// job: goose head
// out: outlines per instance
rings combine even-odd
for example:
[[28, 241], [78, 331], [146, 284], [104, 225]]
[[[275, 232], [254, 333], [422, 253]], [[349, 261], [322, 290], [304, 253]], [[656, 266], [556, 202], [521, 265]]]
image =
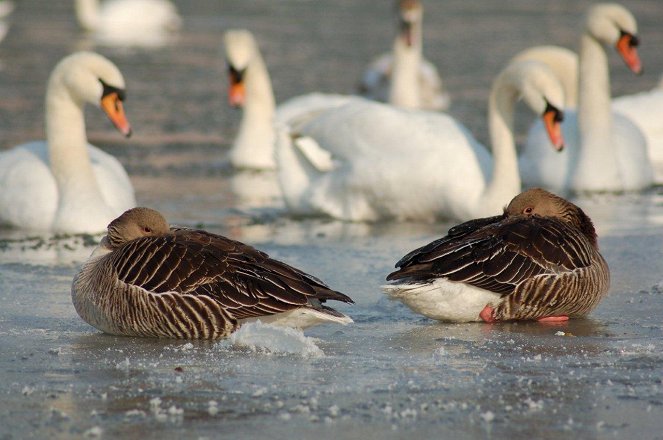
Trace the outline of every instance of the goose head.
[[621, 5], [612, 3], [598, 4], [590, 8], [587, 17], [586, 26], [590, 34], [601, 43], [607, 46], [614, 46], [630, 70], [637, 74], [642, 73], [642, 65], [637, 50], [639, 44], [639, 40], [637, 36], [637, 22], [631, 13]]
[[399, 35], [407, 47], [412, 47], [414, 40], [414, 29], [416, 25], [421, 23], [423, 16], [423, 6], [419, 0], [399, 0], [397, 4], [399, 23]]
[[107, 232], [107, 236], [103, 239], [108, 247], [112, 249], [118, 248], [124, 244], [133, 240], [144, 237], [167, 235], [170, 231], [170, 227], [162, 214], [155, 210], [143, 207], [137, 207], [126, 211], [108, 225]]
[[131, 127], [126, 117], [122, 103], [125, 98], [125, 84], [124, 79], [118, 68], [110, 61], [103, 56], [90, 52], [77, 52], [63, 59], [55, 68], [49, 82], [49, 90], [56, 94], [66, 93], [72, 101], [81, 107], [86, 103], [99, 107], [103, 110], [114, 125], [121, 133], [127, 137], [131, 136]]
[[597, 246], [597, 236], [592, 221], [584, 212], [581, 208], [561, 197], [540, 188], [532, 188], [517, 195], [504, 210], [505, 217], [516, 217], [520, 216], [527, 217], [537, 216], [542, 217], [553, 218], [566, 224], [583, 232], [590, 242]]
[[549, 67], [542, 62], [534, 61], [515, 62], [505, 69], [498, 79], [510, 83], [512, 90], [519, 91], [521, 99], [536, 113], [541, 116], [548, 135], [554, 148], [559, 151], [563, 150], [564, 144], [561, 128], [561, 123], [563, 119], [564, 94], [563, 87], [558, 79]]
[[224, 42], [227, 64], [228, 64], [230, 85], [229, 86], [229, 101], [231, 106], [238, 107], [243, 106], [246, 97], [245, 82], [245, 77], [247, 69], [252, 59], [257, 51], [257, 44], [252, 34], [246, 30], [229, 30], [224, 35]]

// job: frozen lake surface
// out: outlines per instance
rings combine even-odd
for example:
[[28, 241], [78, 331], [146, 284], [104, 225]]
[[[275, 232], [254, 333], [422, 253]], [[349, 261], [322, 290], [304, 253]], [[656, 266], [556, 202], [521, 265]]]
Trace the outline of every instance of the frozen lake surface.
[[[173, 224], [199, 226], [253, 244], [273, 256], [312, 273], [356, 300], [356, 306], [337, 306], [356, 321], [352, 326], [321, 326], [302, 334], [253, 325], [229, 340], [214, 343], [126, 338], [103, 335], [79, 319], [70, 302], [70, 283], [80, 263], [90, 254], [95, 237], [29, 238], [17, 231], [0, 230], [0, 439], [39, 438], [362, 438], [367, 439], [400, 438], [663, 438], [663, 196], [659, 187], [641, 195], [607, 195], [576, 199], [597, 224], [602, 251], [612, 270], [611, 293], [589, 318], [553, 326], [534, 323], [449, 325], [425, 319], [382, 297], [379, 287], [395, 262], [408, 251], [444, 234], [451, 224], [350, 224], [322, 219], [297, 220], [286, 216], [275, 196], [249, 197], [245, 189], [274, 184], [268, 175], [232, 174], [225, 156], [241, 115], [226, 106], [226, 73], [221, 51], [221, 32], [230, 27], [248, 27], [256, 33], [271, 73], [278, 101], [310, 91], [351, 92], [368, 60], [391, 47], [394, 23], [390, 2], [356, 1], [255, 0], [178, 2], [185, 26], [177, 38], [161, 49], [142, 50], [96, 47], [77, 30], [70, 2], [21, 1], [10, 20], [11, 29], [0, 47], [0, 147], [43, 137], [43, 94], [50, 69], [66, 52], [91, 47], [115, 61], [129, 84], [126, 109], [136, 135], [124, 141], [97, 109], [87, 109], [89, 140], [117, 156], [130, 172], [140, 204], [161, 210]], [[574, 47], [587, 1], [533, 2], [526, 0], [503, 1], [426, 1], [425, 55], [437, 65], [453, 97], [451, 113], [486, 140], [485, 106], [491, 79], [511, 55], [530, 45], [552, 43]], [[634, 0], [626, 4], [639, 20], [645, 75], [631, 76], [614, 54], [610, 54], [614, 94], [631, 93], [653, 87], [663, 69], [663, 15], [658, 1]]]

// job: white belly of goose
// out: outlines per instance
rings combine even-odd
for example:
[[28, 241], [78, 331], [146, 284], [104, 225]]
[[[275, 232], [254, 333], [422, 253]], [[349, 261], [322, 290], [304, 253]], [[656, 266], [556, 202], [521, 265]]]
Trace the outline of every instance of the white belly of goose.
[[392, 284], [381, 286], [390, 299], [400, 301], [413, 311], [432, 319], [451, 322], [465, 322], [482, 321], [479, 314], [488, 303], [493, 307], [497, 306], [502, 300], [500, 295], [487, 290], [442, 278], [426, 283], [412, 283]]

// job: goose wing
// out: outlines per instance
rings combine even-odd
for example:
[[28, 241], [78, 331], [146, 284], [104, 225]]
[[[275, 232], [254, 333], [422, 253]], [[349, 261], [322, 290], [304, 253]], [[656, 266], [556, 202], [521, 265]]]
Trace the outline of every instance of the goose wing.
[[344, 294], [332, 290], [320, 280], [293, 267], [271, 258], [265, 253], [243, 243], [203, 231], [184, 229], [173, 229], [172, 234], [158, 237], [146, 237], [131, 241], [113, 253], [112, 264], [120, 281], [158, 294], [167, 292], [209, 297], [221, 304], [234, 318], [239, 319], [274, 314], [309, 305], [316, 306], [327, 300], [335, 300], [352, 303], [351, 299]]
[[451, 229], [448, 235], [408, 254], [396, 264], [399, 269], [388, 276], [387, 280], [407, 279], [417, 281], [426, 281], [443, 277], [453, 281], [462, 282], [504, 295], [513, 292], [517, 285], [526, 280], [538, 275], [568, 272], [591, 264], [591, 246], [581, 232], [557, 220], [535, 216], [506, 218], [500, 216], [470, 221]]

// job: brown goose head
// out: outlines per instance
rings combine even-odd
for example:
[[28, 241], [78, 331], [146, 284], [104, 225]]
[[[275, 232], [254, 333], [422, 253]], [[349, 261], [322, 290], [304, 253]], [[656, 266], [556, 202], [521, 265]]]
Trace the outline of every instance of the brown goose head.
[[169, 234], [170, 228], [164, 217], [157, 211], [149, 208], [137, 207], [126, 211], [108, 225], [108, 233], [105, 239], [110, 248], [115, 249], [130, 241], [140, 238], [150, 236], [159, 236]]
[[541, 217], [554, 218], [567, 224], [581, 231], [590, 241], [597, 248], [597, 235], [593, 224], [590, 218], [577, 206], [565, 199], [540, 188], [532, 188], [516, 196], [505, 209], [505, 216], [509, 217], [522, 216], [526, 217], [537, 216]]

